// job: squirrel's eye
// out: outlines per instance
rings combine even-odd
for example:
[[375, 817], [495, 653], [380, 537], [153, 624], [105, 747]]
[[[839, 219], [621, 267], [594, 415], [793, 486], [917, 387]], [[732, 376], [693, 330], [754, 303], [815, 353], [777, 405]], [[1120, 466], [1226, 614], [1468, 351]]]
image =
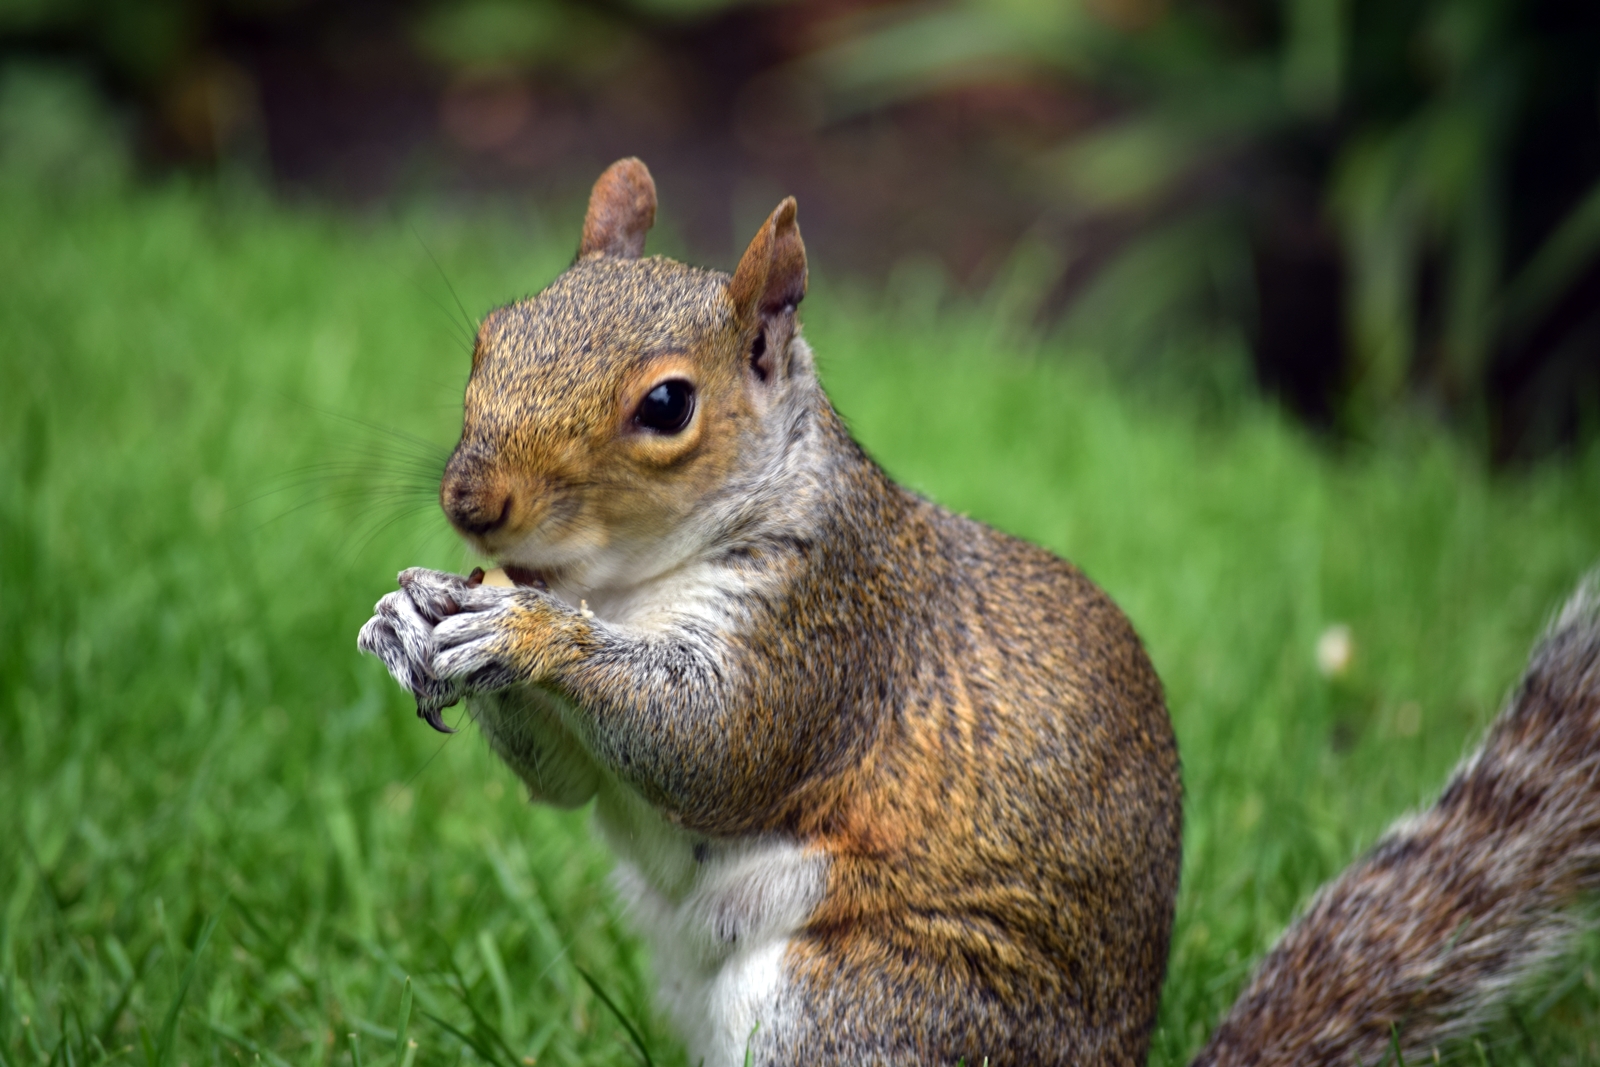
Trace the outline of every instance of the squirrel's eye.
[[694, 388], [688, 381], [673, 379], [658, 384], [642, 400], [634, 416], [635, 424], [646, 429], [665, 434], [676, 434], [684, 429], [693, 413]]

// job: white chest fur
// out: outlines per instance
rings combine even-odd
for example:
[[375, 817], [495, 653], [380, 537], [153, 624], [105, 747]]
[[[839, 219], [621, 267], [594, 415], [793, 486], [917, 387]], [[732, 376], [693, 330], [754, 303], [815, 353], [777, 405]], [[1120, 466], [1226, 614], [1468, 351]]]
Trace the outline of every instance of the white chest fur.
[[791, 936], [803, 925], [824, 893], [827, 871], [826, 856], [774, 837], [715, 842], [699, 839], [666, 823], [630, 789], [601, 788], [596, 814], [597, 825], [620, 858], [613, 881], [636, 926], [652, 947], [661, 1003], [689, 1045], [690, 1060], [711, 1067], [740, 1067], [757, 1026], [769, 1031], [782, 1026], [781, 1005], [786, 978], [783, 959]]

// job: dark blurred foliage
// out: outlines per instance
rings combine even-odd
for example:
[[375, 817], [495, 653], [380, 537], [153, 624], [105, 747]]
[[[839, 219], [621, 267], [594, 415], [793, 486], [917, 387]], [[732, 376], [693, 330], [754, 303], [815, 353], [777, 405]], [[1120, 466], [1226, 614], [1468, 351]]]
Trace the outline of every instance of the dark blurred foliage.
[[657, 171], [666, 222], [693, 252], [723, 262], [782, 193], [797, 192], [819, 258], [901, 289], [938, 294], [948, 283], [1005, 291], [1019, 316], [1036, 316], [1142, 373], [1210, 375], [1248, 355], [1259, 381], [1312, 423], [1364, 436], [1395, 410], [1423, 407], [1454, 423], [1500, 460], [1545, 452], [1587, 431], [1600, 402], [1600, 4], [1550, 0], [872, 0], [466, 0], [0, 0], [0, 49], [9, 57], [73, 62], [129, 112], [147, 166], [243, 166], [269, 174], [281, 189], [362, 201], [420, 191], [575, 193], [612, 157], [638, 153]]
[[1249, 337], [1261, 379], [1310, 417], [1361, 431], [1399, 404], [1422, 402], [1483, 437], [1501, 457], [1546, 447], [1575, 430], [1600, 393], [1600, 5], [1547, 0], [1106, 0], [965, 0], [899, 14], [811, 59], [834, 109], [871, 108], [965, 84], [1034, 79], [1076, 88], [1094, 102], [1084, 126], [1017, 162], [1034, 186], [1064, 258], [1060, 298], [1070, 304], [1110, 282], [1109, 307], [1162, 331], [1220, 325]]
[[1038, 209], [1007, 186], [1009, 159], [986, 150], [981, 135], [1010, 110], [1030, 122], [1041, 95], [984, 109], [944, 98], [832, 123], [805, 110], [786, 77], [800, 58], [828, 40], [829, 28], [875, 0], [781, 3], [720, 0], [470, 0], [0, 0], [0, 60], [74, 64], [121, 106], [145, 167], [240, 167], [259, 170], [283, 193], [363, 204], [413, 196], [508, 194], [549, 203], [582, 196], [603, 165], [630, 153], [647, 159], [662, 190], [659, 244], [726, 266], [784, 194], [799, 195], [807, 234], [819, 259], [847, 275], [880, 278], [909, 256], [913, 281], [923, 288], [986, 287]]

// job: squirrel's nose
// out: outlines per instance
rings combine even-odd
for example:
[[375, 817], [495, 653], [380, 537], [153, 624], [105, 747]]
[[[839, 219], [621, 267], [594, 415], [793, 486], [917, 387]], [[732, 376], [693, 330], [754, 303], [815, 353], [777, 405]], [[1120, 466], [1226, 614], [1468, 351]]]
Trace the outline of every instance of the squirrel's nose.
[[512, 506], [512, 495], [508, 489], [500, 485], [469, 479], [447, 477], [441, 488], [441, 504], [450, 522], [463, 533], [474, 536], [484, 536], [505, 525], [510, 517]]
[[486, 534], [504, 525], [510, 513], [511, 500], [509, 494], [501, 494], [490, 500], [481, 497], [456, 500], [446, 504], [445, 510], [452, 524], [465, 533], [478, 536]]

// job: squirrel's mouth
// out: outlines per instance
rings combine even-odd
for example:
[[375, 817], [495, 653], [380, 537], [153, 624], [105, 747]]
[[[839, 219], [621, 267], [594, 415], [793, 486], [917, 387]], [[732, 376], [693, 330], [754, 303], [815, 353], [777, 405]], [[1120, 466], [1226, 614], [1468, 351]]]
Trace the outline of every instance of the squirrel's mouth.
[[[544, 572], [514, 564], [510, 564], [499, 568], [500, 572], [515, 585], [521, 587], [530, 587], [545, 591], [549, 589], [548, 577]], [[466, 582], [470, 587], [484, 583], [486, 572], [480, 567], [474, 567]]]
[[508, 577], [519, 586], [529, 586], [548, 591], [550, 576], [543, 571], [516, 564], [505, 564], [502, 568]]

